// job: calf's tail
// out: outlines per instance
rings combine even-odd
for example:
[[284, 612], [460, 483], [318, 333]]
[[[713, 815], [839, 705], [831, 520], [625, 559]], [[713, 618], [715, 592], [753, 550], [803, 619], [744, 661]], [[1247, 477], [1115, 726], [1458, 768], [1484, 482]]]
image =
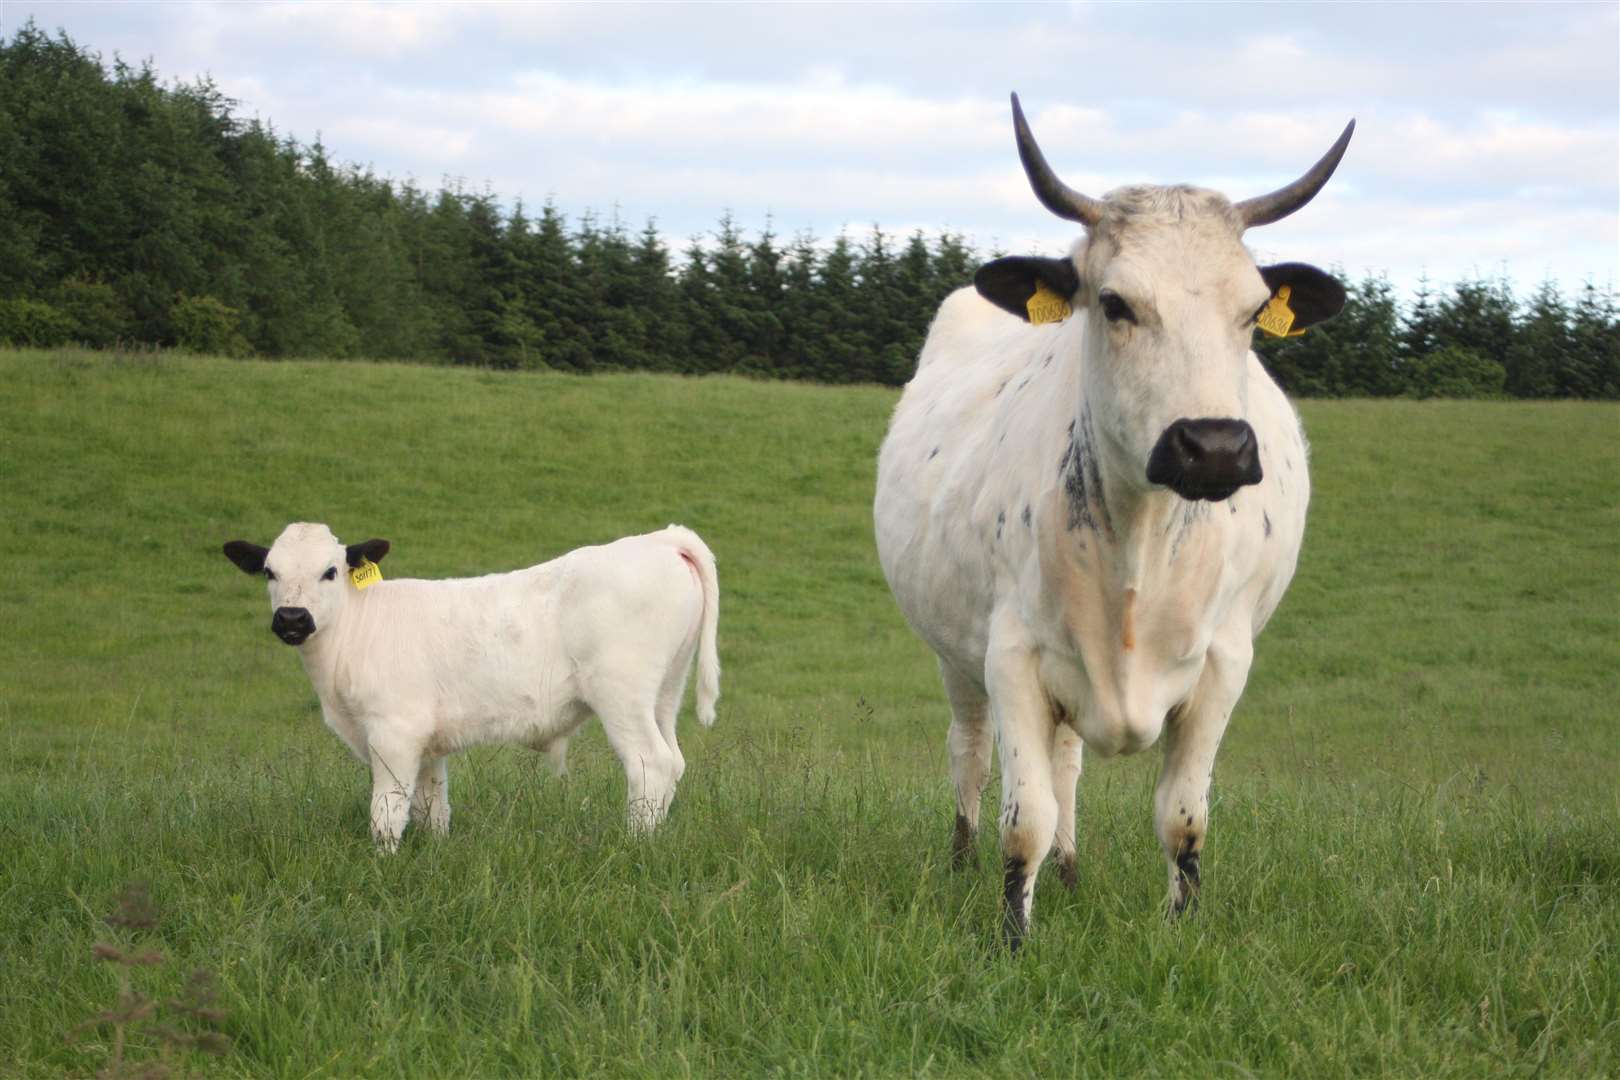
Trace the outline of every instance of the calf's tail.
[[715, 720], [715, 704], [719, 695], [720, 666], [717, 649], [717, 630], [719, 607], [718, 577], [713, 553], [693, 531], [680, 526], [671, 526], [672, 539], [681, 555], [691, 566], [699, 581], [702, 594], [702, 610], [697, 661], [698, 677], [696, 692], [696, 710], [699, 721], [705, 726], [712, 726]]

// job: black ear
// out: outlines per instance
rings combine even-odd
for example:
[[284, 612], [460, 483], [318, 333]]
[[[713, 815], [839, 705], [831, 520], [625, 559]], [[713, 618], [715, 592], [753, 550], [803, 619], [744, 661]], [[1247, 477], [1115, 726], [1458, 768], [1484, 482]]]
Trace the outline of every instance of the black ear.
[[1300, 263], [1286, 263], [1259, 267], [1261, 275], [1274, 296], [1283, 285], [1291, 287], [1287, 304], [1295, 314], [1292, 330], [1301, 330], [1331, 318], [1341, 311], [1347, 299], [1343, 285], [1333, 276], [1315, 267]]
[[223, 544], [223, 553], [244, 572], [251, 575], [257, 575], [263, 572], [266, 557], [269, 549], [265, 547], [240, 540], [234, 540]]
[[1014, 256], [1001, 258], [981, 266], [975, 274], [974, 285], [981, 296], [1007, 311], [1029, 321], [1028, 302], [1034, 295], [1038, 281], [1044, 283], [1061, 298], [1070, 302], [1080, 287], [1079, 275], [1071, 259]]
[[363, 561], [367, 560], [378, 565], [390, 550], [390, 542], [383, 539], [371, 539], [361, 543], [348, 545], [346, 549], [346, 559], [349, 567], [356, 568], [360, 566]]

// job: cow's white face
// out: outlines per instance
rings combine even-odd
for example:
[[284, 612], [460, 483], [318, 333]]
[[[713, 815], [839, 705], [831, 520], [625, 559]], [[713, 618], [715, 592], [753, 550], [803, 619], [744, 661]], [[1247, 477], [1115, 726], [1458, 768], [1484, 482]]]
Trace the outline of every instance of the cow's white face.
[[1280, 220], [1309, 201], [1336, 169], [1354, 129], [1353, 120], [1325, 156], [1299, 179], [1272, 193], [1233, 204], [1217, 192], [1188, 187], [1129, 187], [1098, 200], [1067, 187], [1048, 166], [1013, 95], [1013, 115], [1019, 153], [1035, 194], [1048, 209], [1089, 229], [1069, 259], [1004, 257], [979, 268], [974, 285], [987, 300], [1022, 318], [1045, 318], [1054, 306], [1042, 299], [1047, 292], [1069, 299], [1074, 318], [1086, 320], [1081, 349], [1083, 399], [1077, 434], [1117, 480], [1141, 489], [1167, 488], [1186, 499], [1224, 500], [1241, 487], [1262, 480], [1258, 440], [1247, 419], [1249, 352], [1253, 328], [1262, 308], [1286, 286], [1296, 330], [1330, 317], [1344, 305], [1344, 291], [1330, 275], [1300, 263], [1257, 268], [1240, 239], [1246, 229]]
[[268, 549], [241, 540], [225, 544], [225, 554], [246, 573], [262, 575], [266, 580], [272, 611], [271, 630], [288, 645], [300, 645], [335, 626], [355, 589], [348, 572], [364, 558], [379, 562], [388, 550], [388, 542], [374, 539], [358, 545], [343, 546], [325, 524], [299, 522], [288, 525]]
[[1081, 379], [1095, 437], [1107, 443], [1107, 459], [1123, 463], [1119, 478], [1135, 486], [1167, 485], [1189, 498], [1224, 498], [1239, 486], [1259, 480], [1258, 449], [1248, 428], [1248, 363], [1254, 320], [1272, 294], [1240, 240], [1241, 230], [1226, 199], [1217, 193], [1183, 188], [1137, 188], [1109, 196], [1103, 221], [1074, 254], [1080, 280], [1075, 317], [1087, 319]]

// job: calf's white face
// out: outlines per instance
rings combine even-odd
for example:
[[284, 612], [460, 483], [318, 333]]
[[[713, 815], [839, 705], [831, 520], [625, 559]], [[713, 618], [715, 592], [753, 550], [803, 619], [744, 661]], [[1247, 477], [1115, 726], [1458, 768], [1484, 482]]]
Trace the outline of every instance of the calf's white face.
[[296, 523], [288, 525], [269, 548], [239, 540], [224, 544], [224, 554], [246, 573], [265, 577], [272, 609], [271, 631], [287, 644], [297, 646], [335, 625], [354, 588], [348, 572], [366, 560], [379, 563], [389, 549], [388, 541], [373, 539], [354, 545], [343, 545], [324, 524]]

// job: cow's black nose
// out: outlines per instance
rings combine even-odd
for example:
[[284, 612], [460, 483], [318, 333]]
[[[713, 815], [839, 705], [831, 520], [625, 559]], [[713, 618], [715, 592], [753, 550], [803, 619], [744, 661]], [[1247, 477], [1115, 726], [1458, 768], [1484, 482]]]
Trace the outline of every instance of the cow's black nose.
[[1257, 439], [1251, 426], [1246, 421], [1231, 419], [1178, 419], [1163, 432], [1150, 456], [1146, 476], [1150, 483], [1168, 486], [1186, 499], [1225, 500], [1241, 487], [1258, 483], [1262, 478]]
[[272, 620], [271, 629], [283, 642], [292, 645], [299, 645], [315, 632], [315, 624], [313, 618], [307, 609], [296, 607], [280, 607], [275, 610]]

